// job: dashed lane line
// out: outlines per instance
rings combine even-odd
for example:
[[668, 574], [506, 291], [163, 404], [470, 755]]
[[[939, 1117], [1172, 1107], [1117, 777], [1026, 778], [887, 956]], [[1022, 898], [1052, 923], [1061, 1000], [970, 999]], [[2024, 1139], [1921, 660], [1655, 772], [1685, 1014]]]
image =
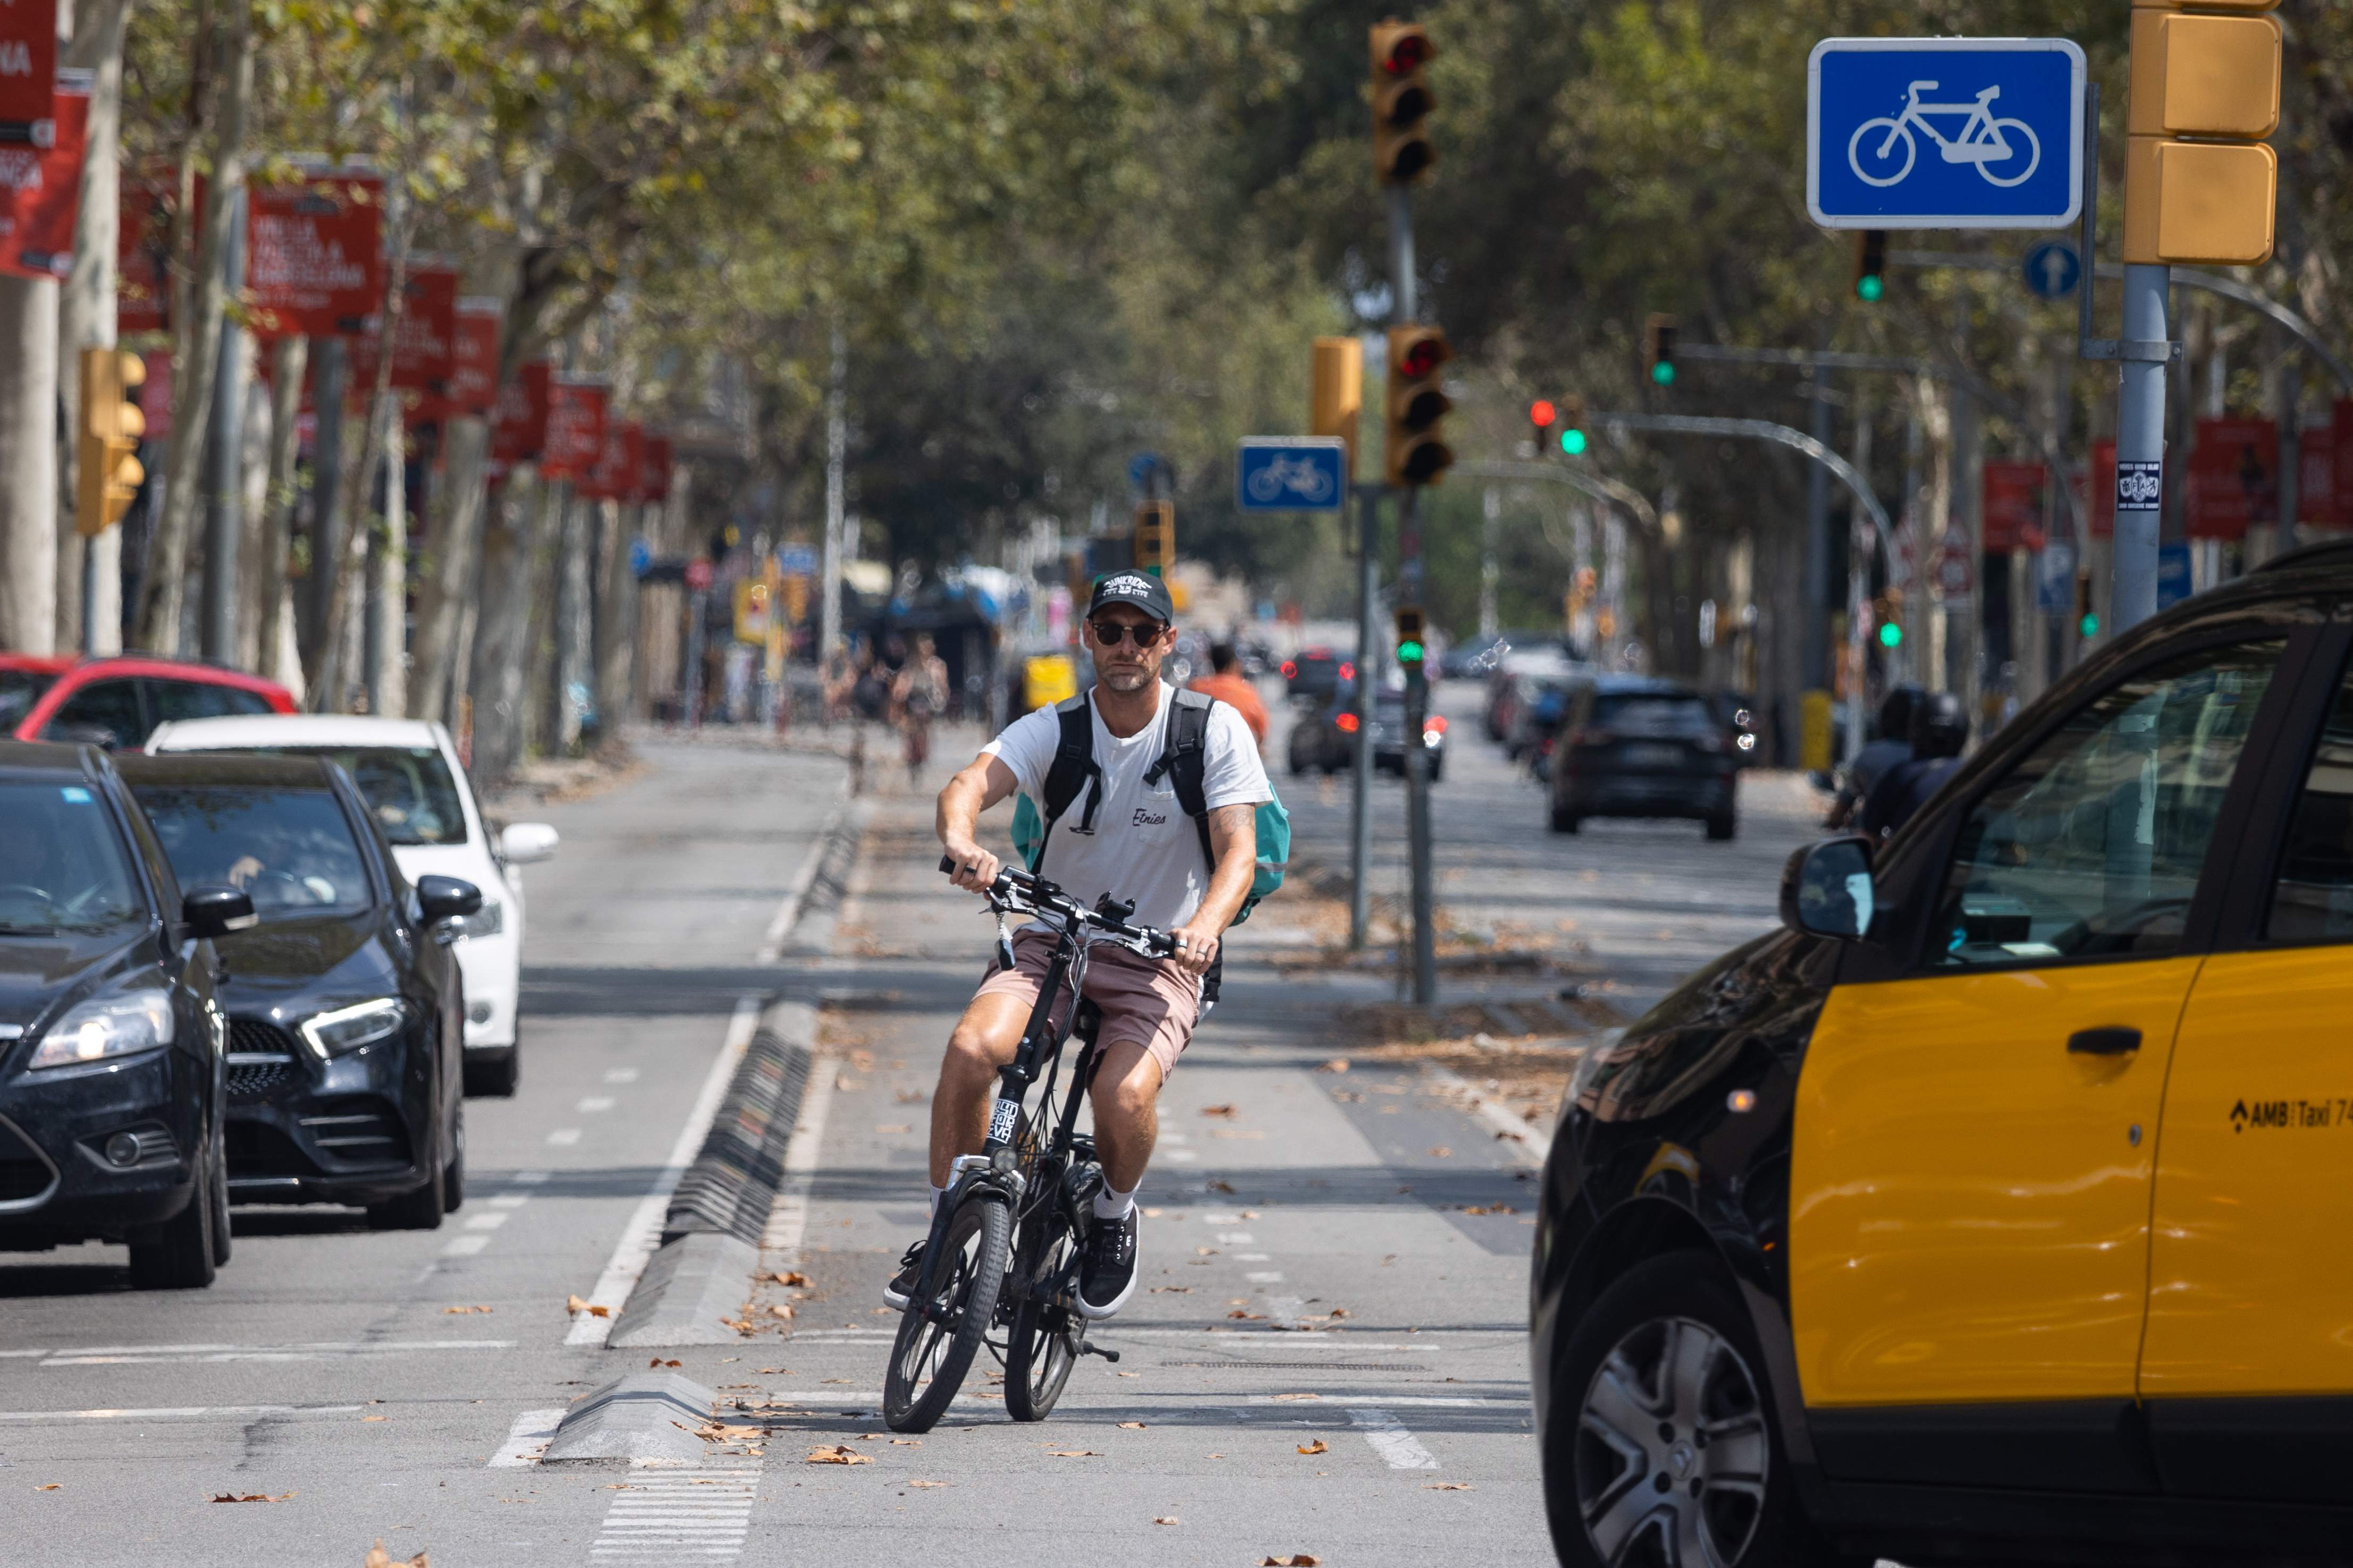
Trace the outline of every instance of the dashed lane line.
[[368, 1407], [362, 1405], [281, 1405], [127, 1408], [99, 1408], [74, 1410], [0, 1412], [0, 1423], [31, 1425], [62, 1421], [92, 1420], [139, 1422], [160, 1422], [202, 1420], [251, 1420], [255, 1418], [353, 1414]]
[[[1438, 1461], [1388, 1407], [1357, 1405], [1348, 1409], [1351, 1421], [1362, 1433], [1369, 1446], [1393, 1469], [1435, 1470], [1440, 1468]], [[1402, 1405], [1408, 1402], [1391, 1399], [1385, 1404]]]
[[144, 1346], [107, 1346], [5, 1352], [15, 1358], [40, 1357], [38, 1366], [48, 1367], [203, 1362], [277, 1361], [363, 1358], [410, 1353], [514, 1349], [516, 1340], [493, 1340], [346, 1342], [301, 1342], [271, 1345], [202, 1344]]
[[[628, 1221], [587, 1301], [617, 1315], [658, 1247], [670, 1200], [707, 1135], [735, 1070], [755, 1030], [764, 999], [746, 995], [739, 1000], [723, 1041], [664, 1165]], [[582, 1310], [574, 1321], [564, 1342], [575, 1346], [603, 1346], [611, 1332], [615, 1318]]]
[[568, 1146], [577, 1144], [583, 1136], [583, 1130], [578, 1128], [560, 1128], [550, 1131], [544, 1140], [550, 1146]]

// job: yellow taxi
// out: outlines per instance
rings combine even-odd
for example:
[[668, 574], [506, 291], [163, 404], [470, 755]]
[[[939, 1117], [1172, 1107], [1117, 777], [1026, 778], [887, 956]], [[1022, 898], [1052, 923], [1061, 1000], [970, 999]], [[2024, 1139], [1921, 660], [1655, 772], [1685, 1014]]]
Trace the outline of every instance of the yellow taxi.
[[1793, 856], [1780, 895], [1785, 929], [1726, 954], [1579, 1065], [1546, 1167], [1532, 1279], [1534, 1384], [1550, 1526], [1563, 1563], [1702, 1565], [2038, 1561], [2353, 1563], [2353, 542], [2302, 550], [2133, 629], [1993, 737], [1894, 838], [1829, 840]]

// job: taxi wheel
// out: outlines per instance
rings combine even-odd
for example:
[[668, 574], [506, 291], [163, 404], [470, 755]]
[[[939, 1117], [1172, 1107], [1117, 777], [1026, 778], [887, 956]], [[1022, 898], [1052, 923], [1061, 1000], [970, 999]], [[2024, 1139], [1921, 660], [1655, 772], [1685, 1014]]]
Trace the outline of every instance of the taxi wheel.
[[1556, 1552], [1567, 1568], [1616, 1568], [1622, 1564], [1676, 1564], [1693, 1568], [1814, 1568], [1836, 1561], [1820, 1551], [1797, 1503], [1754, 1332], [1713, 1257], [1683, 1251], [1640, 1265], [1606, 1290], [1588, 1312], [1560, 1357], [1543, 1453], [1547, 1512]]

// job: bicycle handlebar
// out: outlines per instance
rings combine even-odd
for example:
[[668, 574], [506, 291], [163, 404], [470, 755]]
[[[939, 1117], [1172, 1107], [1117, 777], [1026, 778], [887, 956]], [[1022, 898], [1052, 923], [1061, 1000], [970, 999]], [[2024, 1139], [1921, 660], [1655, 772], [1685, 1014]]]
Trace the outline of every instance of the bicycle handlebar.
[[[1067, 921], [1071, 920], [1100, 931], [1145, 956], [1166, 958], [1176, 953], [1174, 934], [1155, 928], [1127, 925], [1121, 918], [1082, 905], [1056, 885], [1012, 866], [1003, 866], [985, 896], [997, 908]], [[953, 876], [957, 868], [954, 857], [943, 856], [938, 868], [943, 874]]]

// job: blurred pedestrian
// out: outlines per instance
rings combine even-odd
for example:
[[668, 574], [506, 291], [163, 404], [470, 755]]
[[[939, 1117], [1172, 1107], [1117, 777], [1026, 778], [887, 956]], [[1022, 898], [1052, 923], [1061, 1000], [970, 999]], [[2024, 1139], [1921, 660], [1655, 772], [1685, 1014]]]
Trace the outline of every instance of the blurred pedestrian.
[[1229, 641], [1211, 644], [1208, 656], [1213, 673], [1191, 682], [1191, 689], [1209, 695], [1237, 709], [1261, 750], [1266, 742], [1270, 716], [1252, 682], [1242, 673], [1235, 647]]
[[1888, 692], [1880, 710], [1877, 737], [1862, 747], [1846, 767], [1840, 790], [1825, 824], [1833, 830], [1850, 825], [1881, 777], [1890, 769], [1910, 760], [1913, 754], [1909, 738], [1911, 718], [1923, 691], [1917, 686], [1901, 685]]
[[930, 728], [934, 719], [945, 709], [948, 696], [948, 678], [944, 660], [937, 655], [934, 638], [928, 634], [918, 634], [913, 653], [907, 657], [892, 684], [892, 702], [904, 743], [904, 757], [911, 784], [920, 782], [921, 770], [928, 758]]
[[1861, 824], [1863, 834], [1881, 839], [1902, 828], [1957, 769], [1970, 730], [1960, 699], [1949, 692], [1925, 695], [1915, 703], [1909, 731], [1912, 758], [1886, 771], [1865, 801]]

